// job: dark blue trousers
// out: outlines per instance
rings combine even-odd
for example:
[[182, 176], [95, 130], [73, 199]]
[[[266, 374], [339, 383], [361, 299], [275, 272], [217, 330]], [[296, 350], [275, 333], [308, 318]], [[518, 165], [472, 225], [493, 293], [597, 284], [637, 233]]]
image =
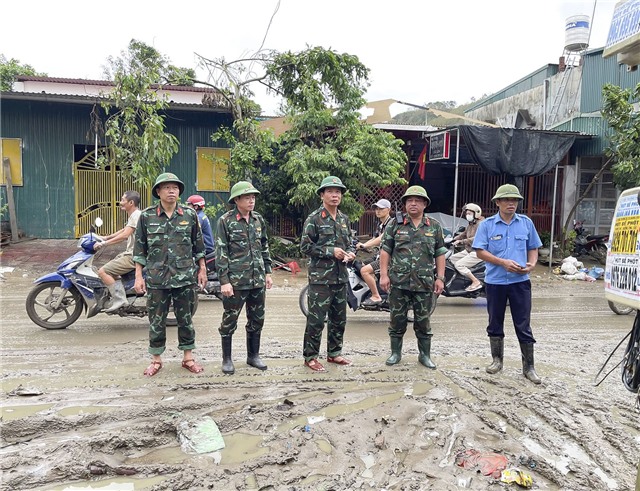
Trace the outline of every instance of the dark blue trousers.
[[530, 321], [532, 301], [531, 292], [531, 283], [529, 280], [507, 285], [485, 284], [489, 322], [487, 329], [488, 336], [504, 338], [504, 324], [506, 308], [508, 302], [517, 337], [520, 343], [527, 344], [535, 343], [531, 328]]

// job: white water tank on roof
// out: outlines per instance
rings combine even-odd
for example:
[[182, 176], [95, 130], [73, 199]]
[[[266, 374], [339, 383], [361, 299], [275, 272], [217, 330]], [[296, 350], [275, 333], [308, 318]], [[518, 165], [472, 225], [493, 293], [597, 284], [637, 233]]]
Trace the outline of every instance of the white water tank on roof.
[[586, 15], [576, 15], [567, 17], [565, 31], [565, 51], [583, 51], [588, 47], [590, 32], [590, 17]]

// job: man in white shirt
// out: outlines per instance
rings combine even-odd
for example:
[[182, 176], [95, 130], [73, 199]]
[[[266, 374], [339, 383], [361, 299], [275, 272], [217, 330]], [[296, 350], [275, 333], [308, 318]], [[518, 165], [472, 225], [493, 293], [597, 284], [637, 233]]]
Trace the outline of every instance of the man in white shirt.
[[135, 265], [133, 261], [133, 251], [135, 236], [135, 232], [141, 212], [139, 209], [140, 195], [137, 191], [127, 191], [121, 196], [120, 208], [127, 212], [128, 218], [127, 224], [122, 229], [115, 233], [105, 237], [105, 241], [94, 244], [94, 251], [105, 246], [119, 243], [127, 240], [127, 245], [125, 251], [119, 254], [113, 259], [101, 267], [98, 271], [100, 278], [110, 291], [112, 300], [111, 305], [104, 311], [108, 313], [114, 312], [126, 304], [126, 294], [123, 284], [118, 278], [122, 275], [135, 269]]

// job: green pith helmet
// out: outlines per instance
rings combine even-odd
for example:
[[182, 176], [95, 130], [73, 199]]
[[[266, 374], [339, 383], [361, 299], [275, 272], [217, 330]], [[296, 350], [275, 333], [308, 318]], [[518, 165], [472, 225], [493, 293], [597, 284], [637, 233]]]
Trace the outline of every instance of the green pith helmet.
[[152, 193], [155, 198], [160, 199], [156, 189], [159, 184], [167, 182], [173, 182], [177, 184], [179, 188], [179, 196], [184, 192], [184, 184], [176, 175], [172, 173], [167, 172], [159, 175], [156, 180], [153, 186]]
[[230, 191], [230, 195], [228, 200], [229, 204], [234, 202], [234, 198], [245, 195], [250, 194], [261, 194], [253, 185], [253, 184], [247, 181], [240, 181], [233, 185]]
[[340, 178], [333, 176], [329, 176], [324, 178], [320, 186], [316, 191], [319, 195], [326, 187], [334, 187], [341, 188], [343, 193], [348, 189], [344, 186]]
[[515, 185], [511, 184], [504, 184], [498, 188], [495, 194], [492, 199], [494, 202], [496, 199], [509, 198], [516, 198], [520, 200], [524, 199]]
[[406, 199], [411, 196], [423, 197], [426, 201], [426, 206], [430, 205], [431, 201], [427, 194], [425, 189], [422, 186], [416, 185], [409, 187], [401, 198], [402, 202], [405, 203]]

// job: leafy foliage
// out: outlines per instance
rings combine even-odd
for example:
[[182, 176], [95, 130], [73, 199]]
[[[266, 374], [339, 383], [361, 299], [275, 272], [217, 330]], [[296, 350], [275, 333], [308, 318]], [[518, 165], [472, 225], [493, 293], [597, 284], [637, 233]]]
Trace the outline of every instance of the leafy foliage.
[[623, 189], [640, 186], [640, 114], [632, 103], [640, 101], [640, 83], [633, 89], [624, 89], [612, 84], [606, 84], [603, 88], [603, 95], [604, 99], [602, 112], [603, 116], [613, 131], [609, 136], [610, 146], [606, 151], [608, 156], [613, 157], [615, 161], [612, 168], [616, 185]]
[[18, 76], [24, 75], [27, 76], [38, 76], [47, 77], [46, 73], [37, 72], [31, 65], [25, 64], [21, 64], [19, 60], [13, 58], [8, 60], [3, 54], [0, 54], [0, 90], [5, 91], [11, 91], [12, 87]]
[[[214, 141], [223, 141], [233, 148], [229, 174], [230, 181], [251, 180], [262, 193], [257, 203], [258, 210], [268, 218], [285, 215], [297, 224], [301, 224], [309, 210], [320, 205], [316, 190], [323, 178], [330, 174], [340, 177], [349, 190], [340, 207], [355, 220], [364, 212], [357, 200], [359, 195], [370, 193], [372, 188], [404, 182], [402, 176], [407, 157], [402, 148], [402, 143], [390, 134], [373, 128], [360, 121], [359, 111], [365, 104], [364, 95], [368, 82], [369, 71], [354, 55], [342, 54], [319, 47], [313, 47], [300, 52], [274, 53], [260, 58], [265, 68], [264, 84], [284, 98], [283, 109], [289, 129], [277, 138], [269, 131], [260, 129], [258, 123], [249, 118], [236, 119], [232, 128], [223, 128], [213, 136]], [[235, 79], [231, 85], [242, 85]]]
[[108, 115], [105, 125], [105, 134], [110, 156], [100, 158], [99, 162], [104, 166], [109, 158], [119, 163], [122, 170], [129, 173], [136, 179], [149, 185], [153, 183], [156, 176], [169, 165], [171, 158], [178, 150], [178, 141], [176, 137], [166, 132], [163, 113], [169, 105], [166, 95], [160, 95], [158, 84], [169, 83], [191, 84], [195, 74], [192, 70], [179, 68], [169, 64], [168, 59], [153, 48], [133, 39], [129, 44], [128, 51], [122, 52], [120, 58], [109, 58], [105, 74], [112, 76], [115, 86], [108, 98], [101, 105]]

